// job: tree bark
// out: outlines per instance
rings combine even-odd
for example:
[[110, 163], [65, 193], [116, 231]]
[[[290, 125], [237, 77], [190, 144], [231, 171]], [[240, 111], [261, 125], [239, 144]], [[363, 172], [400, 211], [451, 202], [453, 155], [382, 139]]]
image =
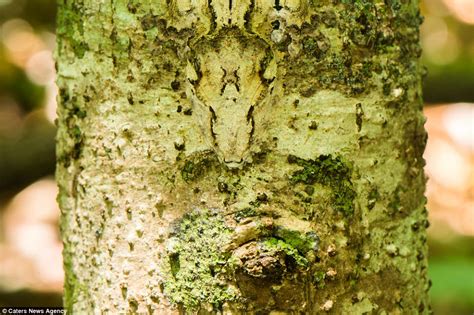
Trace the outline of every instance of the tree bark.
[[426, 248], [426, 218], [422, 153], [426, 138], [422, 113], [420, 52], [418, 28], [421, 21], [417, 0], [336, 0], [332, 1], [274, 0], [215, 0], [123, 1], [59, 0], [57, 61], [59, 94], [57, 174], [66, 277], [65, 304], [73, 313], [230, 314], [315, 314], [327, 312], [338, 314], [408, 314], [429, 312]]

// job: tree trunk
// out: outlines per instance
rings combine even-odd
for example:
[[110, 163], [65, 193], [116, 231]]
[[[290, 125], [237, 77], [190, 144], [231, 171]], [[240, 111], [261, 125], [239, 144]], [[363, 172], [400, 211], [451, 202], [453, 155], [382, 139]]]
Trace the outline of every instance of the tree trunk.
[[59, 184], [66, 278], [65, 304], [73, 313], [234, 314], [314, 314], [328, 312], [336, 314], [409, 314], [429, 312], [426, 250], [426, 218], [422, 153], [426, 138], [423, 126], [418, 28], [421, 21], [417, 0], [307, 0], [216, 0], [120, 1], [60, 0], [57, 50], [59, 97], [57, 180]]

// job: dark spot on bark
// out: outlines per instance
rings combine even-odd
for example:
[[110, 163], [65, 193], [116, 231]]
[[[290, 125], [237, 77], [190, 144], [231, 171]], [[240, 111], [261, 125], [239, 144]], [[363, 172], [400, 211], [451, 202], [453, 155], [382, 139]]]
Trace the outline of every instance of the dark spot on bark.
[[311, 130], [317, 130], [318, 126], [317, 122], [315, 121], [311, 121], [310, 125], [307, 127]]
[[133, 312], [131, 313], [136, 313], [136, 312], [138, 309], [138, 301], [134, 300], [136, 299], [133, 299], [133, 298], [129, 300], [129, 304], [130, 310]]
[[182, 143], [175, 142], [174, 145], [175, 149], [179, 151], [183, 151], [185, 149], [185, 145], [186, 144]]
[[362, 118], [364, 114], [361, 103], [357, 103], [359, 104], [356, 104], [356, 123], [358, 132], [360, 132], [362, 128]]
[[279, 11], [284, 8], [280, 5], [280, 0], [275, 0], [275, 4], [274, 6], [275, 10]]
[[297, 162], [298, 160], [298, 158], [296, 156], [292, 155], [288, 155], [287, 160], [288, 163], [293, 164]]
[[133, 96], [131, 92], [130, 91], [127, 95], [127, 99], [129, 104], [132, 105], [134, 105], [134, 101]]
[[260, 193], [257, 195], [257, 199], [256, 197], [257, 201], [258, 201], [262, 203], [267, 203], [268, 201], [268, 196], [264, 193]]
[[157, 26], [157, 17], [151, 14], [147, 14], [146, 17], [145, 15], [141, 21], [142, 29], [145, 31], [149, 30], [156, 26]]
[[385, 83], [383, 86], [383, 93], [385, 96], [389, 96], [391, 91], [391, 87], [390, 83]]
[[418, 310], [420, 314], [423, 313], [424, 309], [425, 311], [425, 306], [423, 302], [422, 301], [419, 305]]
[[228, 192], [228, 186], [227, 184], [223, 182], [219, 182], [218, 184], [218, 188], [219, 192], [224, 193]]
[[121, 290], [122, 298], [125, 299], [126, 299], [127, 295], [127, 293], [128, 289], [127, 289], [126, 285], [121, 285]]
[[280, 26], [280, 22], [277, 20], [272, 22], [271, 23], [272, 27], [274, 30], [278, 30]]
[[135, 14], [137, 10], [137, 9], [134, 4], [133, 4], [129, 2], [127, 5], [127, 8], [130, 13]]
[[309, 195], [313, 195], [313, 194], [315, 190], [313, 186], [312, 186], [309, 185], [305, 187], [304, 191]]
[[418, 261], [422, 261], [424, 258], [424, 254], [421, 252], [420, 251], [417, 255], [417, 259]]
[[180, 86], [180, 82], [175, 80], [176, 81], [172, 81], [171, 84], [171, 88], [175, 91], [179, 90]]

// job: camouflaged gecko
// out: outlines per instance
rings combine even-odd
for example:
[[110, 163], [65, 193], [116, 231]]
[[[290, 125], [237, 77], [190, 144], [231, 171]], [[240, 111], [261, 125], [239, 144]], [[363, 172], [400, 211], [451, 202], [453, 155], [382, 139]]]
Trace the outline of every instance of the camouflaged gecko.
[[230, 18], [228, 24], [219, 26], [190, 45], [191, 52], [186, 71], [188, 82], [187, 94], [193, 105], [193, 111], [209, 144], [217, 155], [220, 161], [230, 168], [241, 168], [244, 163], [252, 162], [251, 148], [255, 126], [255, 114], [271, 92], [271, 86], [275, 77], [275, 64], [270, 46], [260, 37], [243, 29], [233, 25]]

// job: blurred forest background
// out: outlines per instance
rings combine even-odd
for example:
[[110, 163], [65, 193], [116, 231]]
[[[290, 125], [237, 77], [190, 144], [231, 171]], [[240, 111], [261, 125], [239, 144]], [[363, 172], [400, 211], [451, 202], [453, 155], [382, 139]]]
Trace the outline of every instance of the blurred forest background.
[[[55, 165], [54, 142], [55, 133], [56, 89], [54, 82], [54, 63], [53, 58], [56, 0], [0, 0], [0, 306], [60, 306], [63, 277], [58, 221], [59, 213], [55, 200], [57, 190], [53, 177]], [[424, 86], [426, 125], [429, 136], [425, 157], [427, 162], [426, 169], [429, 179], [426, 195], [431, 224], [429, 231], [429, 271], [433, 283], [431, 293], [435, 314], [474, 314], [474, 0], [422, 0], [422, 10], [425, 20], [422, 29], [423, 61], [429, 70]]]

